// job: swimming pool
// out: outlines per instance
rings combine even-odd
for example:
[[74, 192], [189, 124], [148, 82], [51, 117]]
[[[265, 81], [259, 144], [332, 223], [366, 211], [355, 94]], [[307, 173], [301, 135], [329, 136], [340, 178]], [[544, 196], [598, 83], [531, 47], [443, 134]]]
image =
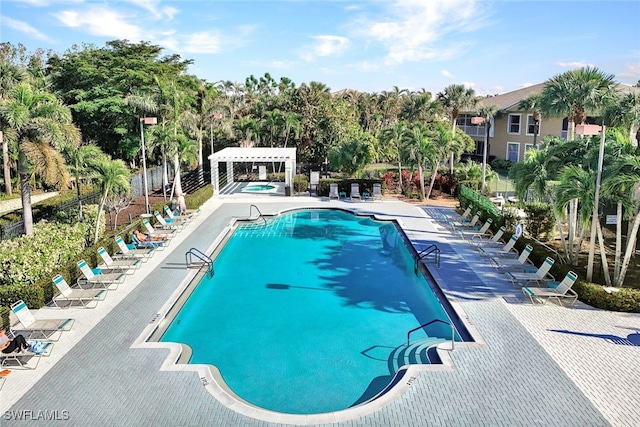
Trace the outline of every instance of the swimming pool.
[[277, 191], [277, 187], [276, 185], [268, 184], [254, 183], [251, 183], [240, 190], [243, 192], [258, 193], [267, 193]]
[[452, 338], [449, 325], [435, 323], [413, 335], [411, 340], [423, 345], [408, 356], [405, 346], [407, 331], [435, 319], [447, 319], [447, 315], [432, 293], [430, 286], [421, 274], [415, 275], [411, 254], [405, 246], [401, 235], [392, 223], [376, 221], [337, 210], [304, 210], [282, 215], [265, 223], [256, 223], [238, 227], [214, 261], [215, 276], [198, 284], [162, 336], [161, 341], [185, 343], [193, 352], [189, 363], [216, 365], [226, 383], [236, 395], [253, 405], [274, 411], [296, 414], [321, 413], [343, 409], [365, 402], [383, 390], [391, 381], [401, 363], [429, 363], [425, 358], [427, 347]]

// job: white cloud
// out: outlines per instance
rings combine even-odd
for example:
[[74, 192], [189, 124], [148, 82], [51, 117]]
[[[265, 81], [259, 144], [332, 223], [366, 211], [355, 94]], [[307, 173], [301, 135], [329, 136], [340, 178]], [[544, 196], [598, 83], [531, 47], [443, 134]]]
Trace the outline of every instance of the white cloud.
[[574, 61], [566, 62], [558, 61], [560, 62], [556, 62], [556, 65], [560, 67], [567, 68], [572, 68], [572, 69], [585, 67], [588, 66], [593, 66], [593, 64], [588, 63], [581, 61]]
[[338, 55], [344, 52], [349, 47], [350, 43], [349, 39], [345, 37], [333, 35], [321, 35], [313, 37], [316, 43], [312, 46], [307, 46], [301, 56], [306, 61], [311, 61], [318, 57], [325, 57]]
[[466, 81], [468, 82], [464, 82], [460, 83], [462, 84], [467, 88], [473, 88], [477, 85], [476, 84], [475, 82], [470, 82]]
[[182, 37], [181, 50], [188, 53], [219, 53], [222, 45], [222, 38], [218, 33], [210, 31], [201, 32], [190, 34]]
[[155, 19], [160, 19], [165, 18], [171, 20], [180, 10], [170, 6], [160, 6], [160, 0], [127, 0], [128, 2], [137, 6], [151, 13]]
[[451, 37], [476, 30], [484, 25], [490, 9], [486, 3], [475, 0], [397, 0], [386, 7], [384, 18], [374, 19], [361, 17], [351, 25], [354, 33], [371, 42], [382, 46], [387, 52], [384, 62], [388, 65], [397, 65], [410, 61], [441, 60], [454, 57], [461, 54], [464, 46], [470, 42], [462, 40], [450, 41]]
[[618, 72], [618, 76], [623, 78], [640, 79], [640, 63], [629, 63], [625, 65], [625, 70], [619, 73]]
[[51, 43], [55, 42], [51, 38], [47, 36], [35, 28], [25, 22], [12, 19], [5, 16], [0, 16], [0, 22], [3, 28], [10, 28], [14, 30], [24, 34], [30, 37], [35, 39]]
[[99, 6], [94, 6], [81, 11], [71, 10], [62, 11], [53, 15], [63, 24], [72, 28], [78, 28], [91, 34], [96, 36], [113, 37], [120, 39], [139, 40], [145, 38], [146, 34], [138, 26], [129, 23], [124, 15], [113, 10]]
[[445, 77], [449, 78], [453, 78], [453, 77], [452, 73], [447, 70], [444, 69], [440, 71], [440, 74]]

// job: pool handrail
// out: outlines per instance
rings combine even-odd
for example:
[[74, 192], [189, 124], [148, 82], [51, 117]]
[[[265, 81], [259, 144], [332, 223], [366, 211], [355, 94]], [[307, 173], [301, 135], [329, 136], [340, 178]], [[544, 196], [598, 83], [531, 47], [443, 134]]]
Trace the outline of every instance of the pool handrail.
[[433, 323], [438, 322], [442, 323], [447, 324], [451, 327], [452, 335], [451, 342], [452, 346], [451, 347], [451, 351], [454, 351], [455, 347], [455, 327], [454, 327], [452, 322], [450, 321], [446, 321], [439, 319], [435, 319], [431, 321], [421, 325], [407, 332], [407, 347], [409, 347], [410, 343], [410, 334], [427, 326]]
[[193, 265], [198, 265], [192, 263], [191, 258], [193, 256], [199, 259], [203, 264], [208, 265], [208, 268], [207, 272], [211, 278], [214, 274], [213, 263], [212, 259], [197, 248], [190, 248], [185, 254], [185, 263], [188, 269]]
[[267, 223], [266, 218], [264, 218], [264, 216], [260, 210], [256, 205], [252, 204], [251, 204], [249, 208], [249, 214], [248, 219], [252, 219], [251, 215], [252, 211], [252, 208], [255, 208], [259, 214], [257, 218], [254, 219], [262, 218], [264, 220], [265, 226]]

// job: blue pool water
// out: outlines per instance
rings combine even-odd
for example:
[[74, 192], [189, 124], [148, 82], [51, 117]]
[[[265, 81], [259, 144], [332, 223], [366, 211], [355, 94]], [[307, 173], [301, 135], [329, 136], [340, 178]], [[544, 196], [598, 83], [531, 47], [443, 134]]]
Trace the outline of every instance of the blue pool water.
[[[283, 215], [269, 221], [268, 225], [256, 224], [239, 226], [214, 261], [215, 275], [199, 283], [163, 335], [160, 341], [186, 343], [193, 351], [190, 363], [215, 365], [230, 388], [243, 399], [256, 406], [279, 412], [299, 414], [320, 413], [344, 409], [372, 398], [389, 384], [398, 367], [392, 358], [406, 341], [407, 331], [435, 319], [448, 319], [423, 276], [414, 274], [412, 258], [393, 224], [355, 216], [339, 210], [304, 210]], [[412, 335], [412, 341], [426, 340], [435, 343], [452, 339], [449, 325], [435, 323]]]
[[257, 192], [268, 191], [272, 190], [276, 188], [274, 185], [266, 184], [253, 184], [255, 185], [251, 185], [245, 186], [242, 190], [242, 191], [249, 192]]

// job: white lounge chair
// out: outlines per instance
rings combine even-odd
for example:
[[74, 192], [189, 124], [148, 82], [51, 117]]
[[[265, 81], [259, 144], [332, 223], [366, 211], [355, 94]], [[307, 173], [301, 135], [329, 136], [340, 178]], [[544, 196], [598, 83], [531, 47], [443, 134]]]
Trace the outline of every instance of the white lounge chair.
[[332, 198], [339, 199], [338, 186], [338, 184], [336, 183], [330, 183], [329, 196], [330, 201]]
[[506, 230], [506, 226], [501, 226], [497, 232], [493, 236], [483, 235], [472, 235], [468, 242], [476, 247], [500, 247], [506, 244], [502, 239], [502, 237]]
[[489, 228], [492, 225], [493, 219], [489, 217], [483, 226], [477, 230], [458, 230], [462, 238], [466, 240], [478, 236], [491, 236], [492, 234]]
[[381, 184], [377, 183], [374, 183], [372, 189], [372, 197], [374, 201], [377, 200], [383, 200], [383, 198], [381, 188]]
[[[39, 363], [39, 362], [42, 357], [46, 357], [50, 355], [54, 345], [52, 342], [47, 341], [42, 343], [42, 353], [35, 353], [30, 350], [23, 350], [19, 352], [4, 353], [0, 352], [0, 367], [8, 366], [12, 363], [11, 368], [30, 369], [35, 369]], [[35, 360], [35, 364], [30, 364], [31, 360]]]
[[362, 200], [360, 193], [359, 184], [357, 183], [352, 183], [351, 185], [350, 198], [351, 200], [356, 199]]
[[490, 260], [495, 268], [500, 271], [505, 269], [509, 269], [511, 271], [530, 272], [534, 272], [538, 269], [531, 262], [528, 258], [532, 252], [533, 248], [531, 245], [527, 245], [520, 254], [520, 255], [517, 259], [507, 258], [501, 258], [491, 257]]
[[481, 256], [488, 257], [507, 257], [511, 256], [515, 258], [519, 255], [517, 251], [514, 247], [519, 237], [513, 234], [507, 243], [502, 247], [489, 246], [479, 245], [476, 248]]
[[577, 274], [572, 271], [569, 271], [561, 282], [551, 281], [547, 283], [547, 287], [524, 287], [522, 288], [524, 295], [529, 297], [532, 303], [538, 301], [544, 304], [551, 299], [555, 299], [559, 305], [562, 305], [562, 300], [566, 299], [570, 301], [569, 304], [573, 305], [578, 298], [577, 293], [571, 289], [577, 279]]
[[74, 289], [70, 288], [67, 281], [59, 274], [52, 278], [54, 284], [60, 293], [60, 294], [54, 297], [52, 301], [57, 307], [61, 307], [58, 302], [66, 302], [70, 303], [64, 306], [70, 307], [73, 302], [79, 302], [84, 308], [92, 308], [96, 306], [99, 301], [103, 300], [106, 296], [107, 291], [104, 289]]
[[166, 247], [165, 244], [168, 243], [168, 240], [156, 241], [158, 240], [150, 240], [140, 241], [136, 236], [135, 232], [129, 232], [134, 246], [139, 249], [153, 248], [155, 250], [161, 251]]
[[138, 259], [144, 262], [152, 256], [154, 252], [154, 248], [150, 248], [136, 249], [134, 244], [129, 245], [125, 243], [121, 236], [115, 236], [115, 241], [121, 251], [113, 256], [117, 259]]
[[549, 272], [555, 261], [552, 257], [547, 257], [540, 267], [534, 273], [518, 272], [509, 272], [505, 273], [507, 279], [511, 281], [513, 285], [518, 285], [522, 282], [525, 286], [527, 283], [534, 282], [539, 283], [543, 280], [548, 278], [552, 280], [556, 280]]
[[104, 262], [97, 267], [101, 269], [117, 270], [126, 273], [131, 274], [141, 266], [141, 260], [136, 259], [132, 258], [124, 259], [113, 259], [106, 250], [105, 248], [101, 247], [96, 250], [103, 261]]
[[109, 273], [102, 273], [103, 269], [99, 268], [93, 269], [83, 260], [79, 260], [77, 265], [83, 276], [77, 280], [78, 286], [83, 289], [87, 289], [91, 288], [96, 289], [104, 289], [113, 290], [117, 289], [118, 285], [123, 282], [125, 278], [125, 274], [121, 272]]
[[11, 310], [17, 318], [19, 323], [15, 325], [11, 328], [14, 334], [18, 333], [24, 336], [28, 339], [40, 339], [50, 341], [57, 341], [62, 333], [62, 332], [70, 330], [74, 322], [74, 319], [35, 319], [24, 301], [19, 300], [11, 305]]
[[169, 239], [175, 236], [176, 235], [176, 231], [175, 229], [169, 230], [157, 230], [150, 224], [148, 220], [144, 219], [142, 222], [144, 226], [147, 231], [147, 233], [153, 236], [165, 236]]
[[191, 221], [191, 220], [195, 218], [196, 214], [176, 215], [175, 216], [172, 210], [167, 206], [165, 206], [164, 209], [166, 216], [166, 221], [168, 222], [172, 221], [180, 223], [187, 223]]
[[473, 217], [470, 221], [461, 221], [453, 220], [455, 221], [450, 221], [450, 225], [454, 231], [459, 228], [471, 228], [475, 227], [479, 220], [481, 213], [479, 210]]
[[[174, 214], [168, 206], [165, 206], [165, 212], [169, 213], [168, 214], [168, 217], [173, 219], [178, 218], [182, 218], [186, 217], [187, 218], [192, 219], [196, 217], [200, 214], [201, 210], [200, 209], [196, 209], [192, 210], [187, 209], [184, 214], [180, 215]], [[168, 210], [169, 212], [166, 211]]]
[[183, 221], [174, 220], [170, 218], [166, 219], [161, 216], [159, 212], [154, 212], [154, 216], [156, 219], [159, 226], [158, 228], [162, 230], [170, 230], [174, 229], [181, 230], [186, 226], [187, 222]]

